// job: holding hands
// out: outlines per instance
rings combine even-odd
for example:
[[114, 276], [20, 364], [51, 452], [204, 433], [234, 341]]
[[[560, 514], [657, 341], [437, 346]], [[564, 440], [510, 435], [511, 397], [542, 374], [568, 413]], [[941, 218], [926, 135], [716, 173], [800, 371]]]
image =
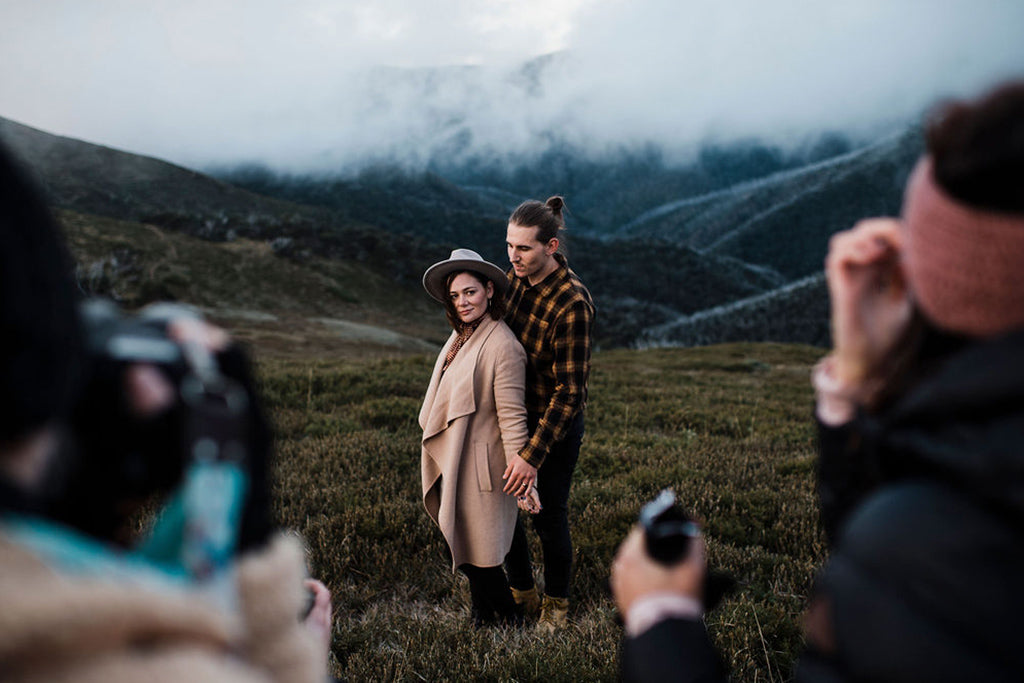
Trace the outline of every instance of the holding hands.
[[517, 496], [517, 502], [519, 509], [523, 510], [531, 514], [535, 514], [541, 511], [542, 507], [540, 502], [538, 490], [533, 484], [525, 495]]
[[520, 457], [514, 457], [512, 462], [510, 462], [502, 476], [506, 483], [503, 489], [503, 493], [516, 496], [518, 507], [522, 510], [535, 514], [541, 510], [539, 495], [536, 486], [538, 469]]
[[537, 468], [532, 465], [522, 458], [517, 456], [512, 458], [502, 476], [506, 483], [502, 491], [508, 495], [525, 496], [531, 487], [535, 486], [537, 478]]
[[532, 465], [522, 458], [517, 456], [508, 465], [502, 477], [506, 482], [502, 492], [516, 497], [518, 507], [522, 510], [535, 514], [541, 510], [539, 495], [536, 487], [537, 475], [537, 468]]

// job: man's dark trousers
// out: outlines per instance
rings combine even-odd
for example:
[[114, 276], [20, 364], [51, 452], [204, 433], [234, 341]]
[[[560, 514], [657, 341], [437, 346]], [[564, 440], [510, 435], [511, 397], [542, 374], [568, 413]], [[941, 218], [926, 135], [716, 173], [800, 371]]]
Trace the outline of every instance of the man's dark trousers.
[[[540, 539], [543, 556], [544, 594], [554, 597], [568, 598], [572, 566], [573, 552], [568, 521], [568, 502], [572, 478], [579, 456], [584, 430], [583, 412], [579, 411], [575, 416], [565, 437], [553, 445], [538, 472], [537, 485], [542, 511], [533, 516], [533, 525]], [[506, 566], [511, 587], [526, 591], [534, 585], [528, 541], [521, 518], [517, 522], [510, 551], [506, 557]], [[534, 432], [540, 416], [530, 415], [528, 421], [530, 433]]]

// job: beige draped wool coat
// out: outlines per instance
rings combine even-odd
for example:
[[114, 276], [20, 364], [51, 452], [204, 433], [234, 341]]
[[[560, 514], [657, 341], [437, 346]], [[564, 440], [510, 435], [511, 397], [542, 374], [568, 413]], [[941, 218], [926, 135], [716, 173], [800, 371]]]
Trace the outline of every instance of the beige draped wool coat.
[[453, 333], [438, 356], [419, 416], [419, 423], [423, 430], [421, 462], [423, 503], [429, 515], [440, 528], [451, 550], [454, 569], [464, 563], [485, 567], [501, 565], [509, 549], [518, 512], [515, 498], [502, 492], [504, 470], [529, 439], [524, 399], [526, 355], [520, 343], [503, 321], [495, 321], [487, 315], [445, 372], [441, 372], [446, 354], [457, 336]]

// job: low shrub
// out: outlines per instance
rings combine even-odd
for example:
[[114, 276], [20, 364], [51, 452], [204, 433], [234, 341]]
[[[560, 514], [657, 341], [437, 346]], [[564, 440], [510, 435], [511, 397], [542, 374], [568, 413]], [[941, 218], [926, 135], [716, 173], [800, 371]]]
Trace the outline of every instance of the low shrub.
[[[813, 491], [814, 440], [808, 372], [822, 351], [800, 346], [739, 344], [695, 349], [602, 352], [595, 354], [584, 444], [569, 504], [576, 556], [570, 629], [547, 638], [529, 630], [475, 630], [469, 625], [467, 581], [453, 572], [444, 539], [425, 513], [421, 501], [418, 411], [433, 361], [425, 357], [367, 362], [307, 363], [274, 360], [260, 365], [261, 380], [277, 430], [276, 513], [280, 522], [301, 532], [309, 545], [312, 571], [333, 590], [337, 618], [332, 657], [335, 674], [347, 680], [616, 680], [620, 632], [607, 582], [611, 559], [642, 505], [667, 486], [706, 524], [710, 563], [734, 575], [740, 586], [706, 621], [736, 680], [786, 681], [801, 645], [799, 618], [815, 571], [825, 556]], [[541, 557], [535, 535], [530, 531], [535, 560]]]

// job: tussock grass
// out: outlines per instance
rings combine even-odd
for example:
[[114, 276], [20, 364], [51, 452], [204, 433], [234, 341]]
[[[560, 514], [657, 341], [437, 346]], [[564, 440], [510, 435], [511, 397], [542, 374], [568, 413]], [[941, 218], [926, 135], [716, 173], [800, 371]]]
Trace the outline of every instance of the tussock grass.
[[799, 621], [812, 578], [824, 555], [813, 490], [814, 437], [808, 372], [822, 351], [811, 347], [765, 344], [738, 344], [694, 349], [601, 352], [595, 355], [585, 439], [570, 502], [576, 556], [571, 628], [546, 638], [530, 630], [474, 630], [468, 622], [469, 597], [466, 579], [452, 573], [444, 541], [423, 510], [420, 498], [418, 410], [434, 358], [420, 356], [360, 363], [266, 359], [260, 363], [261, 383], [278, 430], [277, 515], [282, 523], [303, 533], [310, 548], [312, 569], [333, 590], [337, 618], [332, 657], [336, 674], [349, 680], [457, 681], [470, 680], [615, 680], [620, 629], [606, 583], [611, 559], [642, 505], [668, 485], [706, 525], [710, 563], [735, 575], [740, 588], [707, 618], [709, 628], [738, 681], [786, 681], [801, 643]]

